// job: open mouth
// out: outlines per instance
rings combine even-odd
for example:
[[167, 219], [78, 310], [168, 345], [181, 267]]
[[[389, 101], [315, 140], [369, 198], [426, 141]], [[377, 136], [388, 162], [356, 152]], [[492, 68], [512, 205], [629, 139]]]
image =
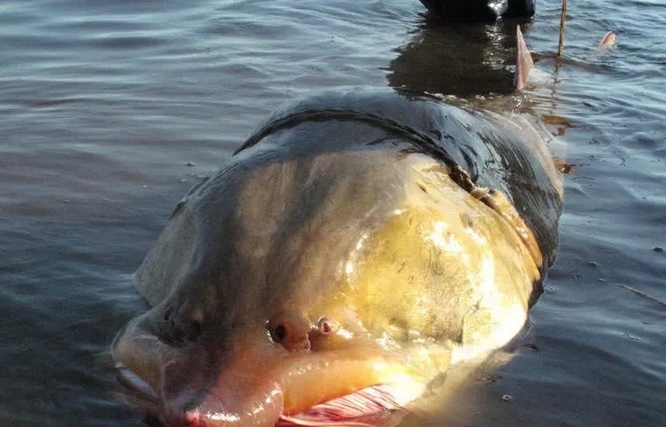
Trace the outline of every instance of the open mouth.
[[[265, 427], [328, 426], [363, 427], [386, 427], [397, 424], [404, 415], [411, 411], [410, 403], [416, 398], [415, 394], [391, 385], [380, 384], [364, 388], [334, 399], [317, 404], [299, 413], [288, 414], [281, 410], [277, 420], [268, 422]], [[123, 389], [123, 396], [127, 402], [159, 420], [161, 424], [170, 427], [207, 427], [240, 425], [241, 416], [197, 410], [189, 411], [178, 411], [174, 408], [169, 408], [169, 403], [163, 401], [151, 386], [125, 366], [120, 363], [116, 365], [118, 382]]]
[[279, 427], [300, 426], [373, 426], [373, 427], [394, 425], [408, 412], [409, 402], [403, 402], [396, 389], [387, 385], [378, 385], [359, 390], [347, 395], [325, 402], [318, 404], [303, 412], [292, 416], [283, 414], [275, 426]]

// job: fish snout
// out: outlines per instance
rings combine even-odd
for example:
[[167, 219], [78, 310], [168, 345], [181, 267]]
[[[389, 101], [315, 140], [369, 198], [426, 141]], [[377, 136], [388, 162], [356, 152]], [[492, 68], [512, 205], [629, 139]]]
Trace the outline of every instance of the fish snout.
[[279, 419], [283, 410], [283, 392], [277, 383], [266, 384], [263, 388], [253, 384], [252, 389], [245, 384], [242, 378], [235, 382], [230, 381], [212, 389], [202, 390], [196, 404], [191, 403], [184, 406], [172, 400], [169, 407], [162, 411], [164, 422], [168, 427], [273, 427]]

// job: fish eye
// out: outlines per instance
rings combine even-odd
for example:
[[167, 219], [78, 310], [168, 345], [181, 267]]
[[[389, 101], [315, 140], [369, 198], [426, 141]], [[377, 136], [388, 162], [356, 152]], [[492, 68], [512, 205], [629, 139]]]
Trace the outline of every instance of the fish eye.
[[317, 325], [317, 327], [319, 331], [323, 334], [328, 334], [334, 331], [336, 327], [335, 321], [328, 317], [322, 317], [318, 320]]
[[190, 322], [190, 326], [188, 331], [187, 338], [190, 341], [194, 341], [201, 335], [203, 328], [202, 322], [196, 319], [191, 319]]

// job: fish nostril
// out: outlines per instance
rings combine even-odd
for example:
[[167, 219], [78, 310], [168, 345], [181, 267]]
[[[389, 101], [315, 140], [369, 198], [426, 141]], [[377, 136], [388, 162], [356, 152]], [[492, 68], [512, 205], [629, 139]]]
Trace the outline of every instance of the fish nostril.
[[310, 348], [309, 333], [313, 328], [312, 324], [306, 317], [299, 313], [290, 311], [288, 312], [281, 312], [271, 318], [267, 324], [267, 328], [272, 341], [283, 346], [287, 350], [292, 352], [297, 351], [308, 351]]
[[280, 324], [273, 328], [271, 332], [271, 336], [274, 342], [278, 343], [282, 343], [286, 340], [287, 336], [287, 330], [285, 326], [281, 324]]

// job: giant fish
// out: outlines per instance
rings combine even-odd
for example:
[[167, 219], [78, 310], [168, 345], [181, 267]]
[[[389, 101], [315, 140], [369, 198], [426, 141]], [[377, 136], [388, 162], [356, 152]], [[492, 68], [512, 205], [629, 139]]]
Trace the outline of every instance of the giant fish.
[[342, 93], [327, 93], [306, 99], [278, 112], [265, 122], [215, 175], [195, 186], [176, 206], [163, 232], [135, 275], [135, 286], [153, 308], [128, 323], [112, 343], [111, 353], [127, 399], [168, 427], [193, 426], [265, 427], [295, 425], [379, 425], [429, 392], [429, 384], [457, 363], [504, 346], [520, 333], [528, 318], [528, 311], [542, 291], [542, 280], [555, 255], [562, 196], [561, 181], [543, 134], [528, 116], [473, 108], [468, 104], [383, 90], [352, 90]]

